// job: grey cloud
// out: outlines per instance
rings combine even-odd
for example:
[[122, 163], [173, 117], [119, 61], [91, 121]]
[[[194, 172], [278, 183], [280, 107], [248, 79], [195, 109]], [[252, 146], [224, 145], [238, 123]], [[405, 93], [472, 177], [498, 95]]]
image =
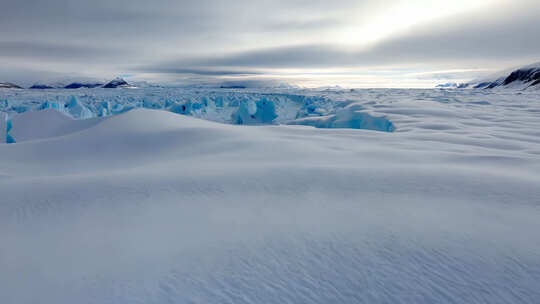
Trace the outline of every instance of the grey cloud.
[[323, 66], [330, 66], [350, 64], [354, 59], [354, 54], [347, 54], [337, 48], [324, 45], [304, 45], [300, 46], [273, 48], [245, 52], [229, 55], [217, 55], [212, 57], [194, 58], [186, 59], [164, 63], [159, 65], [177, 66], [192, 65], [210, 67], [230, 67], [273, 68], [296, 67]]
[[353, 20], [356, 25], [370, 22], [370, 18], [396, 4], [404, 4], [399, 0], [377, 1], [338, 0], [334, 1], [320, 0], [239, 0], [235, 1], [215, 0], [113, 0], [35, 0], [31, 1], [7, 0], [0, 5], [0, 59], [14, 66], [32, 61], [40, 70], [53, 69], [61, 62], [64, 69], [79, 69], [85, 64], [93, 70], [111, 74], [132, 70], [151, 73], [162, 73], [171, 76], [186, 74], [206, 78], [222, 76], [256, 75], [267, 69], [294, 68], [365, 67], [388, 65], [405, 65], [472, 64], [479, 61], [521, 60], [526, 61], [540, 55], [540, 41], [536, 30], [540, 27], [540, 9], [536, 0], [501, 1], [501, 6], [468, 15], [453, 16], [435, 23], [421, 26], [381, 42], [370, 49], [346, 49], [336, 45], [323, 44], [317, 37], [324, 31], [335, 31]]
[[[458, 20], [450, 18], [428, 26], [418, 27], [404, 35], [392, 37], [368, 49], [348, 50], [335, 45], [317, 44], [260, 49], [232, 54], [208, 57], [190, 58], [167, 62], [169, 66], [193, 65], [210, 67], [275, 68], [302, 68], [351, 67], [399, 64], [428, 64], [444, 62], [468, 63], [504, 60], [540, 60], [540, 39], [536, 39], [540, 25], [540, 8], [533, 6], [524, 13], [520, 6], [513, 10], [499, 11], [489, 16], [466, 15]], [[519, 13], [519, 18], [514, 15]]]
[[76, 59], [84, 60], [93, 59], [98, 59], [103, 60], [109, 57], [117, 57], [121, 55], [125, 55], [132, 52], [119, 49], [106, 48], [87, 45], [80, 45], [46, 42], [20, 41], [0, 41], [0, 57], [16, 57], [38, 59], [53, 59], [57, 60]]
[[245, 71], [237, 70], [223, 70], [203, 68], [173, 68], [161, 67], [146, 67], [135, 69], [136, 70], [142, 70], [146, 72], [156, 73], [177, 74], [190, 74], [204, 76], [225, 76], [260, 75], [262, 72], [251, 71], [243, 70]]

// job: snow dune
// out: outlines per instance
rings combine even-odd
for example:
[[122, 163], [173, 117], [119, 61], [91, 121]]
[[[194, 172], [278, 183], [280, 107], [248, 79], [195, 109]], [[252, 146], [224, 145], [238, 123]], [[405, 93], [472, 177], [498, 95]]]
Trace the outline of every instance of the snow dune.
[[76, 120], [65, 114], [54, 109], [46, 109], [41, 111], [31, 111], [16, 115], [11, 120], [11, 124], [16, 127], [9, 133], [15, 138], [18, 143], [30, 140], [42, 139], [61, 136], [67, 134], [74, 133], [92, 126], [98, 123], [103, 119], [97, 118], [80, 120]]
[[15, 144], [0, 144], [0, 303], [445, 303], [534, 303], [540, 296], [540, 172], [540, 140], [537, 95], [471, 93], [436, 91], [375, 90], [356, 93], [332, 93], [332, 99], [354, 100], [375, 117], [387, 117], [397, 127], [394, 132], [348, 129], [319, 129], [308, 126], [284, 125], [243, 126], [213, 122], [160, 110], [138, 109], [114, 116], [76, 121], [52, 110], [13, 115], [13, 133], [22, 140]]

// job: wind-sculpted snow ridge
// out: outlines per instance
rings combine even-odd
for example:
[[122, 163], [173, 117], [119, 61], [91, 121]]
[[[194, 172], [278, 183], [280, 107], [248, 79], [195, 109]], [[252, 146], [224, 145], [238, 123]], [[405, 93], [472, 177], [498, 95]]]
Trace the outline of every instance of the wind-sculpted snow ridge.
[[10, 121], [16, 126], [10, 133], [13, 142], [23, 142], [31, 140], [36, 140], [56, 137], [78, 132], [93, 126], [97, 124], [103, 120], [103, 118], [95, 118], [80, 120], [76, 120], [67, 114], [60, 112], [55, 109], [47, 109], [40, 111], [30, 111], [14, 116]]

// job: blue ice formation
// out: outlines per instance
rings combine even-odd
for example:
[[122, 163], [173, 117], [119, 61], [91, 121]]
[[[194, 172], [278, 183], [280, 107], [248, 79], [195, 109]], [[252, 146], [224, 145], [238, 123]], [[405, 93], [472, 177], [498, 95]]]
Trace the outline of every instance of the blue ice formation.
[[396, 129], [391, 121], [384, 117], [375, 117], [364, 111], [362, 106], [357, 104], [352, 104], [337, 111], [336, 114], [298, 119], [288, 123], [294, 125], [306, 125], [318, 128], [347, 128], [358, 129], [373, 130], [387, 132], [392, 132]]
[[169, 107], [169, 111], [178, 114], [189, 115], [191, 111], [191, 106], [192, 106], [190, 101], [187, 102], [182, 104], [178, 103], [176, 103]]
[[337, 93], [335, 101], [325, 95], [321, 96], [284, 93], [216, 91], [202, 89], [190, 90], [158, 90], [124, 90], [121, 95], [113, 90], [92, 92], [84, 91], [73, 93], [73, 91], [59, 92], [53, 91], [37, 95], [33, 89], [31, 94], [8, 95], [0, 100], [0, 110], [11, 115], [22, 112], [49, 109], [54, 109], [71, 116], [75, 119], [84, 119], [96, 117], [103, 117], [121, 114], [136, 108], [160, 109], [179, 114], [186, 115], [218, 122], [247, 125], [274, 124], [297, 124], [310, 125], [322, 128], [353, 128], [386, 131], [393, 131], [396, 127], [387, 119], [369, 114], [356, 102], [348, 100], [346, 96], [341, 97]]
[[255, 103], [250, 100], [243, 100], [240, 104], [238, 110], [233, 113], [230, 121], [234, 124], [271, 124], [278, 116], [276, 112], [275, 104], [271, 101], [266, 98], [262, 98]]
[[86, 119], [94, 117], [100, 115], [99, 109], [97, 115], [87, 107], [83, 104], [74, 96], [72, 96], [67, 104], [59, 102], [55, 102], [47, 101], [43, 102], [37, 110], [53, 109], [70, 115], [76, 119]]
[[124, 113], [129, 111], [135, 108], [135, 106], [131, 105], [125, 105], [125, 106], [121, 104], [115, 104], [112, 109], [111, 111], [112, 115], [116, 115]]
[[6, 112], [0, 112], [0, 138], [0, 142], [7, 143], [13, 143], [17, 142], [15, 140], [9, 133], [12, 128], [12, 122], [9, 118]]
[[152, 102], [146, 99], [144, 100], [143, 101], [143, 107], [149, 109], [160, 109], [163, 107], [160, 104]]
[[86, 119], [91, 118], [95, 116], [93, 112], [91, 111], [80, 102], [79, 101], [75, 96], [72, 96], [69, 103], [65, 105], [65, 107], [70, 115], [74, 118], [79, 119]]
[[44, 101], [39, 108], [39, 110], [43, 110], [51, 108], [61, 112], [64, 112], [64, 105], [57, 102], [56, 102]]
[[12, 128], [12, 122], [9, 118], [7, 121], [6, 134], [6, 143], [10, 144], [11, 143], [16, 143], [15, 139], [9, 134], [9, 133]]
[[112, 106], [111, 108], [111, 104], [109, 101], [105, 101], [101, 103], [98, 108], [98, 117], [104, 117], [112, 114], [111, 112]]
[[6, 141], [7, 135], [7, 113], [3, 112], [0, 111], [0, 144], [3, 143], [8, 142]]

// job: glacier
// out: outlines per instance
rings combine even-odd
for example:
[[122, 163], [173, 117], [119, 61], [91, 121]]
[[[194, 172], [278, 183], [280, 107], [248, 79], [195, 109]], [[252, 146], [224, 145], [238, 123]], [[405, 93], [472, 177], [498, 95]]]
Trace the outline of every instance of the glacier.
[[369, 113], [363, 112], [364, 107], [359, 104], [355, 104], [353, 103], [337, 111], [336, 114], [303, 118], [287, 123], [293, 125], [304, 125], [313, 126], [319, 128], [342, 128], [363, 129], [390, 132], [394, 131], [395, 128], [391, 121], [383, 117], [378, 117], [370, 115]]
[[[367, 111], [349, 111], [348, 105], [353, 104], [354, 100], [344, 100], [337, 96], [321, 96], [308, 91], [291, 92], [287, 90], [280, 92], [253, 92], [238, 90], [186, 89], [148, 89], [118, 89], [113, 91], [102, 89], [78, 89], [76, 95], [71, 91], [59, 90], [12, 92], [4, 92], [4, 101], [0, 106], [0, 111], [6, 112], [11, 116], [29, 111], [53, 109], [69, 115], [75, 119], [86, 119], [121, 114], [137, 108], [157, 109], [223, 123], [252, 125], [277, 124], [307, 124], [311, 121], [301, 119], [319, 117], [320, 121], [331, 120], [332, 123], [319, 123], [318, 127], [335, 128], [357, 128], [391, 132], [395, 129], [387, 119]], [[365, 123], [369, 121], [378, 123]]]
[[540, 297], [540, 186], [540, 91], [434, 89], [430, 90], [374, 89], [359, 90], [255, 89], [147, 89], [16, 90], [0, 91], [0, 136], [6, 136], [8, 118], [15, 144], [0, 144], [0, 303], [15, 304], [38, 303], [403, 303], [535, 303]]

